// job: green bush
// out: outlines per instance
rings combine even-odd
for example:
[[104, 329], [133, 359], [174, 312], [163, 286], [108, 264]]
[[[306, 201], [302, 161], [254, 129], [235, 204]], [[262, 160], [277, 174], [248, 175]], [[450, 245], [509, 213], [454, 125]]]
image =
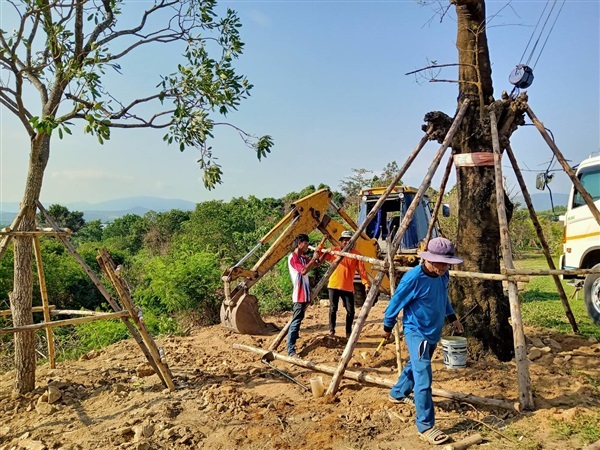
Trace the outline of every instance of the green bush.
[[292, 285], [287, 266], [287, 258], [284, 258], [252, 288], [252, 292], [257, 298], [261, 314], [266, 314], [283, 311], [289, 311], [292, 307], [292, 299], [291, 301]]
[[165, 257], [157, 257], [148, 261], [145, 267], [145, 282], [134, 293], [135, 300], [141, 307], [156, 314], [195, 311], [200, 322], [207, 324], [217, 323], [219, 319], [219, 312], [222, 296], [219, 263], [217, 256], [209, 253], [195, 253], [180, 250], [176, 251]]

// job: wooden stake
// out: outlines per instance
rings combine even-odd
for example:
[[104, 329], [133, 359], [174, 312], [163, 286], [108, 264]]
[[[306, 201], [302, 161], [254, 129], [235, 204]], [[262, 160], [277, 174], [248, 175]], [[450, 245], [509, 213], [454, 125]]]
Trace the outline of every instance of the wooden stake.
[[[515, 407], [513, 403], [501, 400], [478, 397], [473, 395], [433, 388], [431, 393], [435, 396], [487, 407], [500, 408], [515, 412]], [[272, 352], [274, 358], [285, 362], [316, 371], [328, 374], [334, 374], [337, 368], [330, 366], [316, 363], [303, 359], [286, 356]], [[368, 383], [387, 388], [393, 387], [396, 382], [385, 378], [373, 376], [363, 372], [345, 371], [342, 377], [363, 383]], [[233, 348], [240, 350], [256, 353], [262, 357], [268, 351], [258, 348], [238, 343], [234, 343]]]
[[[1, 310], [0, 313], [0, 317], [9, 316], [13, 315], [11, 310], [10, 310]], [[34, 306], [36, 307], [32, 307], [32, 313], [41, 312], [45, 311], [43, 306]], [[49, 305], [49, 310], [52, 312], [56, 308], [55, 305]]]
[[[405, 233], [422, 198], [430, 184], [434, 174], [445, 152], [449, 146], [465, 114], [469, 104], [468, 98], [462, 104], [441, 146], [433, 160], [431, 165], [411, 204], [405, 213], [399, 228], [392, 242], [392, 249], [387, 251], [395, 255], [401, 243], [401, 239]], [[384, 272], [379, 272], [376, 276], [372, 284], [370, 289], [343, 353], [342, 358], [327, 390], [327, 394], [335, 394], [341, 381], [341, 378], [349, 362], [367, 317], [384, 276]], [[362, 231], [359, 227], [352, 239], [356, 240]], [[397, 180], [396, 180], [388, 186], [386, 192], [391, 191]], [[351, 248], [349, 243], [344, 250]], [[374, 213], [375, 207], [374, 207], [370, 214]], [[366, 227], [366, 221], [361, 226]], [[382, 200], [381, 197], [378, 202]]]
[[425, 241], [427, 245], [431, 237], [433, 232], [433, 228], [436, 222], [438, 221], [439, 211], [443, 203], [443, 198], [447, 182], [452, 169], [453, 161], [452, 155], [450, 155], [442, 181], [438, 192], [438, 196], [430, 221]]
[[[394, 330], [396, 356], [398, 377], [400, 376], [403, 370], [403, 366], [401, 350], [401, 341], [400, 343], [401, 333], [399, 324], [400, 318], [398, 318]], [[390, 299], [394, 293], [397, 285], [396, 276], [396, 272], [393, 261], [394, 256], [389, 250], [386, 256], [388, 260], [389, 267], [389, 271], [388, 275], [390, 282]], [[392, 249], [391, 229], [387, 239], [387, 248]]]
[[585, 450], [600, 450], [600, 440], [590, 444], [584, 448], [582, 449]]
[[[45, 322], [50, 322], [51, 320], [49, 304], [42, 260], [39, 239], [35, 234], [32, 238], [34, 246], [34, 251], [37, 268], [40, 291]], [[48, 352], [48, 360], [52, 369], [56, 368], [54, 341], [54, 335], [51, 327], [46, 327], [46, 333]]]
[[93, 311], [89, 310], [51, 310], [50, 313], [52, 316], [67, 315], [71, 315], [92, 316], [103, 316], [107, 314], [106, 312]]
[[[1, 260], [7, 248], [11, 238], [11, 237], [10, 233], [9, 235], [5, 235], [1, 242], [0, 243], [0, 260]], [[24, 215], [24, 209], [21, 209], [13, 221], [10, 227], [11, 230], [17, 228]]]
[[[518, 181], [533, 224], [540, 242], [548, 265], [551, 270], [556, 270], [551, 254], [549, 246], [546, 240], [541, 226], [538, 219], [531, 199], [516, 159], [509, 144], [505, 150], [509, 158]], [[560, 279], [557, 275], [552, 275], [553, 279], [566, 315], [574, 333], [580, 333], [576, 321], [569, 304], [567, 297]]]
[[543, 125], [535, 115], [529, 106], [527, 108], [527, 113], [542, 136], [554, 153], [557, 159], [571, 180], [577, 190], [581, 195], [597, 222], [600, 226], [600, 212], [595, 205], [594, 200], [583, 186], [557, 146], [548, 133]]
[[145, 344], [148, 349], [155, 367], [158, 368], [157, 374], [168, 388], [173, 392], [176, 388], [171, 373], [168, 367], [161, 359], [160, 352], [146, 326], [144, 320], [140, 316], [131, 299], [129, 291], [123, 280], [115, 271], [114, 264], [111, 257], [105, 249], [99, 249], [97, 259], [101, 267], [110, 279], [122, 302], [139, 331]]
[[471, 436], [465, 438], [455, 443], [449, 444], [444, 446], [442, 450], [465, 450], [469, 447], [481, 443], [483, 440], [482, 436], [478, 433]]
[[[405, 163], [396, 175], [391, 181], [389, 186], [382, 194], [369, 213], [362, 224], [358, 226], [353, 236], [349, 242], [341, 251], [347, 252], [351, 249], [358, 239], [361, 234], [365, 231], [368, 225], [375, 216], [395, 186], [410, 166], [419, 153], [428, 141], [430, 128], [422, 138], [411, 154], [410, 154]], [[331, 264], [324, 275], [313, 289], [311, 293], [311, 301], [317, 298], [318, 294], [328, 281], [333, 272], [342, 260], [342, 256], [338, 256]], [[291, 324], [291, 318], [269, 346], [269, 350], [276, 350], [279, 345], [286, 335]]]
[[600, 269], [596, 268], [584, 269], [566, 270], [554, 269], [556, 270], [532, 269], [511, 269], [507, 268], [501, 271], [508, 275], [520, 275], [537, 276], [560, 275], [580, 275], [595, 274], [600, 273]]
[[118, 311], [120, 312], [106, 313], [99, 315], [76, 318], [47, 322], [0, 329], [0, 335], [36, 330], [44, 328], [48, 328], [66, 325], [73, 325], [95, 321], [127, 317], [130, 314], [126, 311]]
[[[534, 408], [529, 371], [529, 362], [527, 358], [527, 351], [518, 293], [517, 283], [513, 281], [508, 281], [508, 290], [513, 333], [519, 392], [519, 402], [523, 410], [530, 410]], [[493, 108], [490, 112], [491, 131], [494, 155], [496, 194], [496, 199], [501, 241], [501, 247], [504, 263], [507, 269], [514, 269], [510, 240], [504, 197], [503, 181], [501, 163], [501, 151], [498, 136], [496, 117]]]
[[[355, 230], [354, 234], [346, 246], [341, 251], [348, 252], [355, 244], [359, 237], [366, 229], [398, 182], [408, 169], [412, 163], [429, 139], [430, 128], [422, 138], [399, 171], [394, 177], [387, 188], [382, 194], [366, 217], [363, 223]], [[334, 271], [341, 261], [342, 257], [338, 257], [333, 261], [328, 269], [311, 293], [311, 299], [314, 299], [325, 285]]]
[[[95, 274], [83, 259], [77, 252], [73, 246], [65, 236], [57, 236], [90, 278], [115, 312], [122, 312], [122, 308], [111, 296]], [[126, 311], [126, 315], [121, 316], [124, 323], [127, 328], [140, 348], [142, 352], [160, 378], [161, 376], [160, 372], [153, 361], [152, 357], [139, 332], [134, 325], [127, 318], [128, 314]], [[47, 223], [51, 225], [56, 230], [60, 230], [57, 223], [40, 202], [36, 201], [37, 206], [46, 219]], [[166, 381], [161, 379], [166, 387]]]

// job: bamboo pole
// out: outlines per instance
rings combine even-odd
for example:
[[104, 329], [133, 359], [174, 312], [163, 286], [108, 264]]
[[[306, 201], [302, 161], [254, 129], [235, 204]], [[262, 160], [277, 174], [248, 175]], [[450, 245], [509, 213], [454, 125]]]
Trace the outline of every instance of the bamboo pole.
[[[391, 181], [389, 186], [382, 194], [369, 213], [362, 224], [356, 228], [353, 236], [348, 243], [341, 251], [347, 252], [353, 246], [381, 207], [397, 183], [405, 173], [419, 153], [428, 141], [429, 133], [432, 127], [430, 127], [407, 159], [405, 163], [396, 175]], [[339, 256], [331, 264], [326, 272], [311, 292], [311, 301], [315, 298], [328, 281], [330, 277], [341, 261], [343, 257]], [[290, 319], [273, 341], [269, 347], [270, 350], [276, 350], [279, 345], [287, 333], [291, 324], [291, 319]], [[374, 287], [371, 284], [371, 289]]]
[[[40, 245], [38, 236], [34, 235], [32, 239], [33, 240], [35, 257], [37, 268], [41, 299], [45, 322], [50, 322], [51, 320], [48, 297], [43, 265], [42, 261]], [[46, 330], [46, 334], [48, 350], [48, 360], [52, 369], [56, 368], [54, 338], [53, 330], [49, 327]]]
[[537, 276], [560, 275], [579, 275], [596, 274], [600, 273], [600, 268], [580, 269], [569, 270], [553, 269], [512, 269], [506, 268], [501, 271], [509, 275], [520, 275]]
[[[341, 251], [337, 251], [330, 248], [324, 248], [318, 251], [320, 252], [338, 256], [347, 257], [345, 258], [353, 259], [379, 266], [383, 268], [384, 264], [382, 260], [375, 258], [365, 256], [348, 252]], [[316, 251], [317, 247], [312, 246], [307, 247], [311, 250]]]
[[93, 316], [102, 316], [108, 313], [104, 312], [87, 310], [53, 310], [49, 313], [54, 316], [65, 315], [70, 315]]
[[445, 191], [446, 185], [448, 181], [451, 171], [453, 163], [453, 158], [451, 154], [445, 170], [443, 178], [441, 182], [437, 200], [430, 221], [425, 241], [427, 245], [429, 241], [433, 232], [433, 228], [438, 218], [440, 208], [443, 203], [443, 198]]
[[[441, 146], [433, 160], [425, 177], [406, 212], [392, 242], [392, 249], [387, 251], [395, 255], [403, 237], [422, 198], [430, 184], [433, 177], [445, 152], [450, 145], [453, 138], [467, 110], [470, 101], [467, 98], [463, 103], [455, 117], [452, 125], [448, 131], [444, 140]], [[357, 320], [354, 326], [350, 337], [342, 355], [341, 360], [328, 388], [327, 394], [335, 394], [341, 381], [341, 378], [352, 356], [355, 347], [377, 292], [384, 276], [384, 272], [379, 272], [375, 277]], [[358, 229], [352, 239], [358, 238], [358, 233], [363, 230]], [[389, 185], [387, 191], [391, 191], [395, 182]]]
[[600, 440], [593, 442], [581, 450], [600, 450]]
[[[395, 345], [397, 368], [398, 376], [402, 375], [403, 365], [401, 351], [401, 342], [400, 344], [401, 333], [399, 324], [398, 320], [393, 330], [394, 331]], [[394, 256], [389, 250], [386, 256], [388, 261], [389, 269], [388, 277], [390, 282], [390, 299], [394, 293], [397, 285], [396, 278], [396, 273], [393, 261]], [[392, 241], [391, 236], [392, 234], [391, 229], [386, 240], [388, 249], [392, 249]]]
[[[9, 316], [13, 315], [11, 310], [10, 310], [1, 310], [0, 313], [0, 317]], [[32, 313], [41, 312], [45, 311], [43, 306], [34, 306], [36, 307], [32, 307]], [[51, 312], [56, 308], [55, 305], [49, 305], [49, 308]]]
[[[0, 243], [0, 260], [1, 260], [7, 248], [11, 238], [11, 235], [5, 235], [1, 242]], [[14, 229], [17, 228], [20, 223], [25, 212], [24, 209], [20, 209], [19, 213], [17, 215], [10, 226], [10, 229]]]
[[[540, 223], [537, 217], [533, 204], [517, 162], [509, 144], [505, 150], [510, 160], [525, 200], [533, 224], [539, 239], [548, 265], [551, 270], [556, 270], [550, 251], [550, 249], [545, 237]], [[579, 329], [569, 304], [567, 297], [560, 279], [558, 275], [552, 275], [553, 279], [566, 315], [572, 328], [573, 332], [578, 333]]]
[[477, 433], [476, 434], [469, 436], [465, 438], [460, 441], [449, 444], [444, 446], [441, 450], [467, 450], [470, 446], [478, 444], [483, 441], [481, 434]]
[[600, 226], [600, 212], [596, 206], [593, 199], [584, 187], [572, 169], [569, 165], [561, 152], [546, 130], [544, 126], [535, 115], [528, 105], [526, 112], [546, 142], [554, 153], [557, 159], [571, 180], [577, 190], [581, 195], [597, 222]]
[[148, 330], [142, 317], [140, 317], [131, 299], [129, 291], [122, 278], [116, 274], [112, 259], [105, 249], [100, 249], [97, 259], [101, 267], [109, 277], [119, 296], [123, 304], [129, 313], [131, 318], [137, 327], [149, 351], [155, 366], [158, 368], [157, 374], [168, 388], [173, 392], [176, 388], [171, 373], [167, 365], [163, 362], [158, 348], [154, 340]]
[[[122, 307], [115, 301], [95, 274], [83, 259], [77, 252], [73, 246], [65, 236], [57, 236], [90, 278], [113, 309], [117, 312], [122, 311]], [[153, 362], [151, 355], [135, 325], [127, 318], [128, 314], [122, 316], [122, 320], [145, 356], [152, 366], [156, 373], [161, 377], [160, 372]], [[43, 206], [39, 200], [36, 203], [38, 208], [42, 213], [48, 222], [55, 230], [59, 230], [60, 228], [54, 219]]]
[[61, 231], [54, 231], [50, 232], [46, 231], [15, 231], [9, 230], [11, 231], [0, 231], [0, 236], [17, 236], [21, 237], [26, 236], [52, 236], [50, 237], [59, 236], [69, 236], [71, 232]]
[[[478, 278], [482, 279], [493, 280], [527, 282], [531, 280], [526, 276], [531, 274], [526, 270], [521, 271], [522, 273], [507, 272], [503, 269], [505, 273], [499, 274], [484, 273], [465, 271], [450, 270], [448, 274], [452, 277], [471, 278]], [[384, 261], [378, 259], [341, 251], [337, 251], [329, 249], [322, 249], [321, 252], [333, 254], [358, 260], [372, 264], [376, 270], [385, 271], [389, 272], [389, 268]], [[394, 272], [406, 272], [412, 269], [412, 266], [394, 266]], [[581, 269], [581, 271], [587, 271], [593, 273], [600, 273], [600, 269]], [[309, 249], [316, 249], [312, 246], [309, 246]], [[387, 264], [390, 263], [388, 257]], [[538, 275], [548, 275], [546, 273]]]
[[[441, 397], [483, 406], [506, 409], [511, 411], [515, 411], [515, 407], [513, 403], [502, 400], [485, 398], [457, 392], [432, 388], [432, 394], [437, 397]], [[272, 352], [275, 359], [279, 360], [312, 370], [328, 374], [335, 374], [336, 368], [331, 366], [315, 363], [304, 359], [288, 357], [277, 353]], [[368, 383], [387, 388], [393, 387], [396, 382], [386, 378], [369, 375], [364, 372], [345, 371], [342, 377], [363, 383]], [[268, 351], [258, 348], [242, 344], [234, 343], [233, 348], [244, 351], [256, 353], [262, 357]]]
[[[529, 370], [529, 362], [527, 358], [527, 351], [518, 293], [517, 283], [513, 281], [508, 281], [508, 291], [511, 315], [511, 322], [513, 333], [519, 393], [519, 402], [523, 410], [529, 410], [534, 408]], [[490, 109], [490, 120], [494, 158], [496, 193], [496, 202], [501, 241], [501, 247], [504, 263], [507, 269], [514, 269], [504, 198], [503, 180], [501, 164], [501, 151], [499, 143], [496, 116], [493, 109]]]
[[44, 328], [54, 327], [66, 325], [74, 325], [99, 320], [103, 320], [128, 317], [129, 313], [126, 311], [118, 311], [120, 312], [108, 313], [98, 316], [91, 316], [46, 322], [15, 327], [0, 329], [0, 335], [36, 330]]

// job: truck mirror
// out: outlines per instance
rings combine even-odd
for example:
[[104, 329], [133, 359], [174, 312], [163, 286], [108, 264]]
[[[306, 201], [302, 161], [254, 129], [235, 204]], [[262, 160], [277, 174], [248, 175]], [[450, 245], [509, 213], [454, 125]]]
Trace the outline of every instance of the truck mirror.
[[565, 220], [565, 215], [559, 215], [558, 217], [558, 221], [563, 222], [564, 224]]
[[543, 191], [545, 189], [546, 185], [546, 180], [545, 173], [538, 173], [536, 177], [536, 189]]
[[442, 216], [445, 217], [450, 217], [451, 213], [450, 204], [446, 203], [444, 204], [442, 204]]

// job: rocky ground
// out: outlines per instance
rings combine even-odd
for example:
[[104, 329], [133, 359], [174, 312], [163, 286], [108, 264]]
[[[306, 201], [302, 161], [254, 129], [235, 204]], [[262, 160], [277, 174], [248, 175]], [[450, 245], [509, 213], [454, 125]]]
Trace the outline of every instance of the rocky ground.
[[[174, 393], [165, 389], [156, 375], [151, 374], [139, 349], [132, 339], [86, 355], [78, 361], [59, 362], [55, 370], [45, 366], [38, 367], [36, 391], [22, 397], [11, 393], [15, 373], [9, 372], [0, 376], [0, 449], [191, 449], [394, 449], [417, 450], [431, 447], [419, 440], [413, 422], [413, 408], [407, 405], [397, 406], [387, 402], [388, 389], [344, 379], [337, 395], [317, 398], [261, 361], [259, 355], [233, 349], [234, 343], [266, 348], [274, 338], [237, 335], [217, 325], [192, 331], [188, 336], [162, 339], [157, 342], [164, 349], [178, 388]], [[566, 437], [555, 432], [600, 413], [600, 344], [574, 336], [555, 334], [543, 329], [527, 329], [532, 384], [537, 410], [527, 413], [483, 407], [435, 397], [438, 425], [456, 441], [479, 432], [485, 442], [472, 448], [501, 449], [579, 449], [588, 444], [576, 436]], [[515, 402], [518, 396], [515, 363], [500, 363], [493, 358], [469, 363], [467, 369], [451, 370], [444, 367], [439, 348], [434, 363], [434, 388]], [[376, 305], [362, 334], [348, 369], [395, 380], [396, 376], [394, 344], [387, 344], [376, 358], [373, 353], [379, 342], [380, 320], [385, 304]], [[326, 336], [327, 308], [316, 306], [308, 310], [299, 342], [302, 359], [336, 367], [347, 341], [343, 338]], [[315, 372], [275, 360], [273, 365], [305, 386]], [[269, 319], [283, 326], [288, 315]], [[326, 387], [331, 376], [323, 375]], [[338, 330], [342, 331], [340, 311]]]

